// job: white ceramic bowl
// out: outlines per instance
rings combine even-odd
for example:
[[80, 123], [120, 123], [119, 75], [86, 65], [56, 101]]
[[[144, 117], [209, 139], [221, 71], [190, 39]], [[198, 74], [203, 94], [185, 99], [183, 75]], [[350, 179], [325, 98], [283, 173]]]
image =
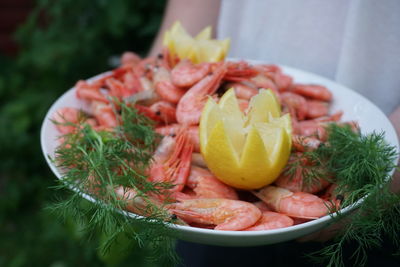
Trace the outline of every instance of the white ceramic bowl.
[[[331, 113], [340, 110], [345, 111], [342, 120], [345, 121], [354, 120], [358, 122], [363, 133], [369, 133], [373, 131], [380, 132], [384, 130], [386, 141], [391, 145], [396, 147], [399, 152], [399, 145], [396, 133], [392, 125], [384, 113], [380, 110], [371, 102], [359, 94], [343, 86], [332, 81], [314, 74], [288, 67], [283, 67], [283, 71], [293, 77], [295, 82], [302, 83], [311, 83], [324, 85], [332, 91], [334, 98], [331, 108]], [[229, 246], [253, 246], [270, 244], [282, 242], [298, 238], [319, 230], [327, 226], [331, 222], [332, 217], [328, 215], [312, 221], [282, 229], [259, 231], [223, 231], [198, 228], [186, 226], [172, 225], [177, 231], [177, 238], [184, 240], [203, 244]], [[60, 171], [54, 166], [49, 157], [54, 157], [54, 152], [58, 143], [56, 139], [58, 132], [53, 124], [50, 120], [50, 116], [58, 109], [62, 107], [71, 107], [80, 108], [84, 110], [88, 108], [83, 101], [78, 100], [75, 96], [74, 88], [72, 88], [64, 94], [52, 105], [44, 119], [41, 131], [41, 142], [42, 150], [49, 166], [59, 180], [62, 177]], [[354, 206], [343, 209], [344, 213], [354, 208], [362, 202], [360, 199]], [[127, 215], [133, 218], [138, 217], [135, 214], [124, 212]], [[82, 196], [91, 201], [96, 201], [86, 194]], [[96, 79], [102, 76], [100, 75], [91, 79]]]

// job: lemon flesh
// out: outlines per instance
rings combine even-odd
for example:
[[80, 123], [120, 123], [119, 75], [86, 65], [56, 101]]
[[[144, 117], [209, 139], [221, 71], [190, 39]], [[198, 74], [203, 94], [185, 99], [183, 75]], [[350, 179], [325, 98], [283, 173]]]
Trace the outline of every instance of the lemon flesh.
[[229, 39], [221, 40], [212, 39], [212, 28], [209, 26], [204, 29], [194, 37], [193, 37], [184, 29], [179, 21], [178, 21], [173, 24], [170, 30], [165, 32], [163, 40], [163, 45], [167, 47], [172, 55], [177, 55], [181, 59], [190, 59], [193, 63], [212, 62], [217, 62], [223, 60], [226, 56], [229, 49], [230, 41]]
[[280, 106], [273, 92], [269, 90], [261, 89], [259, 93], [251, 99], [247, 116], [241, 112], [233, 89], [229, 89], [222, 97], [218, 104], [210, 97], [202, 113], [200, 124], [200, 142], [201, 152], [209, 168], [214, 175], [223, 182], [234, 187], [247, 190], [260, 188], [271, 183], [278, 177], [288, 160], [291, 147], [291, 123], [289, 114], [281, 116]]

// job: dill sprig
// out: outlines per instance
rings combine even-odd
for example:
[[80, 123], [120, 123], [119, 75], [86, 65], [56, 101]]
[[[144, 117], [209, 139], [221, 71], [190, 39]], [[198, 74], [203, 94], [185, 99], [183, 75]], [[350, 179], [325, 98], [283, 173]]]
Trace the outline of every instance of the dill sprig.
[[[59, 200], [48, 208], [57, 212], [64, 218], [71, 217], [83, 227], [83, 231], [90, 235], [99, 231], [107, 237], [100, 248], [102, 253], [106, 253], [122, 233], [135, 244], [144, 247], [152, 247], [153, 259], [158, 261], [163, 260], [165, 264], [171, 265], [179, 261], [174, 249], [173, 230], [167, 225], [177, 220], [162, 208], [162, 204], [150, 198], [149, 194], [162, 194], [165, 189], [171, 188], [172, 185], [165, 183], [153, 183], [147, 180], [146, 172], [160, 138], [153, 130], [153, 125], [150, 120], [136, 112], [136, 110], [122, 103], [120, 107], [121, 117], [121, 125], [113, 131], [96, 131], [88, 125], [75, 125], [77, 130], [72, 133], [62, 136], [63, 140], [62, 144], [56, 149], [53, 161], [63, 174], [56, 189], [67, 189], [70, 193], [67, 198]], [[134, 211], [143, 217], [130, 218], [127, 210], [131, 205], [135, 205]], [[136, 195], [127, 200], [124, 196], [128, 189], [133, 189]], [[82, 207], [82, 197], [93, 200], [87, 204]], [[115, 193], [117, 187], [124, 188], [123, 195]]]
[[351, 206], [364, 197], [361, 205], [347, 217], [339, 211], [334, 218], [338, 221], [346, 217], [346, 222], [330, 245], [317, 252], [311, 254], [312, 259], [325, 262], [329, 266], [344, 266], [344, 249], [347, 244], [354, 243], [356, 248], [351, 255], [354, 266], [362, 266], [366, 264], [369, 250], [381, 246], [384, 238], [390, 239], [396, 247], [400, 249], [399, 243], [400, 223], [398, 219], [400, 215], [400, 196], [395, 194], [389, 189], [390, 181], [390, 174], [396, 165], [394, 161], [397, 157], [396, 148], [385, 142], [383, 133], [373, 133], [366, 135], [353, 131], [350, 127], [332, 124], [327, 128], [329, 137], [326, 144], [311, 152], [312, 156], [320, 158], [330, 172], [334, 173], [337, 186], [336, 192], [345, 197], [341, 207]]

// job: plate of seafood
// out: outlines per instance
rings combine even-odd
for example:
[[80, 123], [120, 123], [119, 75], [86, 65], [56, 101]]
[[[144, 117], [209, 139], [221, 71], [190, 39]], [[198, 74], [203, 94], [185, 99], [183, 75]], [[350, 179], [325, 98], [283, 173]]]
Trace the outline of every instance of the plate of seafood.
[[[335, 216], [335, 208], [347, 213], [362, 203], [362, 199], [346, 207], [340, 207], [340, 197], [334, 194], [335, 180], [334, 174], [323, 173], [306, 186], [302, 171], [296, 171], [304, 166], [297, 164], [289, 175], [289, 165], [302, 155], [323, 146], [329, 148], [328, 125], [347, 125], [352, 131], [361, 133], [384, 132], [387, 143], [399, 149], [397, 136], [391, 123], [382, 111], [370, 101], [353, 90], [318, 75], [290, 67], [274, 65], [252, 60], [229, 59], [215, 63], [192, 63], [186, 60], [174, 63], [166, 55], [150, 59], [142, 59], [131, 53], [125, 53], [121, 60], [121, 66], [114, 70], [78, 83], [55, 101], [44, 119], [41, 131], [41, 146], [48, 164], [58, 179], [63, 179], [65, 170], [57, 164], [58, 149], [70, 135], [77, 131], [77, 123], [82, 121], [96, 132], [111, 132], [122, 125], [120, 102], [127, 103], [141, 115], [152, 121], [152, 129], [160, 135], [149, 164], [143, 172], [144, 178], [153, 183], [168, 182], [174, 185], [167, 188], [168, 198], [147, 194], [148, 199], [180, 220], [180, 224], [169, 223], [169, 227], [175, 229], [180, 239], [203, 244], [230, 246], [253, 246], [271, 244], [295, 239], [327, 227]], [[134, 206], [139, 205], [144, 195], [133, 198], [139, 192], [124, 185], [115, 186], [113, 193], [128, 203], [124, 212], [133, 218], [147, 216]], [[89, 189], [81, 195], [91, 201], [98, 201], [96, 191]], [[261, 112], [260, 103], [270, 103], [267, 111]], [[262, 155], [267, 155], [267, 167], [261, 167]], [[241, 157], [243, 165], [231, 161]], [[122, 166], [114, 172], [124, 173]], [[270, 122], [260, 122], [261, 117]]]

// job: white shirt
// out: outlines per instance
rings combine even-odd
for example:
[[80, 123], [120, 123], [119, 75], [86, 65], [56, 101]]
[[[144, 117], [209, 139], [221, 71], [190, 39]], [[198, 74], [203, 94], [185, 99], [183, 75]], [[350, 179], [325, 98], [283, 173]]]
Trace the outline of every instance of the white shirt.
[[231, 47], [229, 56], [242, 58], [263, 60], [269, 63], [281, 64], [309, 71], [327, 77], [361, 93], [373, 102], [387, 114], [400, 104], [400, 0], [247, 0], [222, 0], [218, 30], [218, 38], [231, 38]]

